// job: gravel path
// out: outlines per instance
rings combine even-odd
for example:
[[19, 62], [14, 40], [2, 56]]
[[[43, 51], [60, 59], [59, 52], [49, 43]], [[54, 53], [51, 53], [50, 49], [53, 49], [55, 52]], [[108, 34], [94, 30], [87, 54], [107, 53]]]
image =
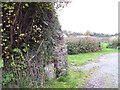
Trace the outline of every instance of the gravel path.
[[108, 54], [101, 57], [96, 61], [98, 62], [93, 62], [83, 66], [73, 66], [74, 69], [88, 70], [93, 68], [97, 68], [98, 69], [93, 72], [91, 72], [90, 77], [90, 79], [88, 81], [87, 80], [85, 85], [84, 88], [118, 88], [118, 53], [114, 53], [112, 54]]

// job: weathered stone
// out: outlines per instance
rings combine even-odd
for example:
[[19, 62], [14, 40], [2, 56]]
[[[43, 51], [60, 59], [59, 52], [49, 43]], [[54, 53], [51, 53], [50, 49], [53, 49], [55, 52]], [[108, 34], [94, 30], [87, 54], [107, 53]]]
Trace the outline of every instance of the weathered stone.
[[55, 39], [56, 43], [56, 45], [53, 51], [54, 60], [57, 61], [57, 65], [56, 68], [59, 72], [59, 76], [64, 75], [67, 73], [68, 66], [67, 63], [67, 47], [65, 43], [64, 36], [61, 30], [59, 30], [57, 34], [57, 36], [60, 38], [58, 39], [59, 38]]
[[45, 73], [47, 77], [51, 80], [51, 79], [55, 78], [54, 65], [54, 63], [50, 63], [46, 65], [45, 68]]
[[[49, 51], [52, 53], [47, 56], [51, 55], [50, 56], [53, 58], [46, 58], [49, 59], [44, 61], [47, 63], [41, 62], [41, 61], [45, 60], [43, 58], [44, 54], [42, 53], [40, 53], [39, 57], [35, 60], [36, 59], [30, 61], [39, 61], [39, 62], [35, 63], [35, 65], [33, 65], [33, 63], [32, 62], [28, 65], [32, 66], [32, 65], [35, 67], [35, 71], [36, 69], [35, 74], [31, 68], [30, 69], [30, 73], [31, 71], [33, 75], [32, 75], [33, 77], [38, 76], [36, 77], [38, 80], [38, 77], [41, 81], [42, 76], [43, 77], [42, 75], [40, 79], [39, 76], [37, 75], [41, 75], [39, 74], [44, 73], [45, 75], [46, 76], [51, 80], [53, 77], [54, 79], [56, 75], [57, 76], [65, 75], [67, 72], [68, 67], [67, 62], [67, 46], [66, 46], [63, 33], [59, 24], [58, 18], [54, 18], [56, 17], [52, 18], [50, 22], [49, 23], [48, 28], [46, 30], [44, 37], [45, 41], [43, 47], [41, 49], [44, 53], [45, 48], [48, 53]], [[49, 47], [49, 44], [51, 48], [50, 49], [50, 50], [46, 47]], [[43, 71], [41, 67], [45, 67], [43, 68], [44, 70], [44, 72]], [[38, 74], [36, 73], [37, 71], [38, 73]], [[34, 66], [39, 66], [37, 67]], [[43, 66], [44, 65], [46, 66]]]
[[49, 79], [55, 78], [55, 75], [59, 77], [59, 76], [63, 76], [66, 75], [68, 67], [67, 62], [67, 47], [65, 43], [63, 32], [62, 33], [61, 29], [57, 30], [56, 31], [56, 32], [53, 37], [53, 40], [52, 40], [54, 44], [54, 47], [52, 52], [53, 58], [53, 63], [50, 63], [45, 66], [45, 73]]

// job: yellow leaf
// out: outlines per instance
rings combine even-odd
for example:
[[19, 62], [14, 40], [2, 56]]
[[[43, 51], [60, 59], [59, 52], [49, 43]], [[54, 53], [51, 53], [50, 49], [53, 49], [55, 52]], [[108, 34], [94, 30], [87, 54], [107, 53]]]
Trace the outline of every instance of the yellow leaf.
[[27, 8], [29, 6], [27, 2], [25, 5]]
[[2, 23], [0, 23], [0, 26], [2, 26]]
[[18, 36], [25, 36], [25, 34], [21, 34]]

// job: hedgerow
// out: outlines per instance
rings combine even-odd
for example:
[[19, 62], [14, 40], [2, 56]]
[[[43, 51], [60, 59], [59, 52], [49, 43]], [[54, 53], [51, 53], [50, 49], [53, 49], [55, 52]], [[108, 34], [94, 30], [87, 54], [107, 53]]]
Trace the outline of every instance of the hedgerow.
[[120, 38], [116, 36], [109, 38], [109, 42], [107, 48], [116, 48], [120, 49]]
[[100, 43], [97, 38], [89, 36], [80, 37], [76, 37], [70, 36], [71, 37], [67, 37], [66, 40], [67, 46], [68, 54], [72, 54], [85, 53], [92, 52], [96, 52], [101, 50]]

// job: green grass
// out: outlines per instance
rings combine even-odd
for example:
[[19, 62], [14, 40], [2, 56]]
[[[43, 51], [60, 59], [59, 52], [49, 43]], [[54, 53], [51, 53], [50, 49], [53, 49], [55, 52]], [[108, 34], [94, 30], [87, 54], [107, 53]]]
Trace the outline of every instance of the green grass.
[[70, 69], [67, 76], [65, 77], [59, 77], [58, 79], [54, 79], [46, 82], [44, 88], [80, 88], [84, 86], [85, 82], [89, 77], [88, 76], [89, 71], [84, 71], [84, 72], [80, 70], [73, 71], [75, 70]]
[[107, 43], [102, 43], [102, 50], [98, 52], [82, 53], [75, 55], [68, 55], [68, 62], [70, 63], [74, 63], [76, 65], [84, 65], [88, 63], [96, 60], [96, 58], [100, 57], [101, 55], [105, 55], [105, 54], [118, 52], [118, 50], [117, 49], [107, 48], [106, 49]]

